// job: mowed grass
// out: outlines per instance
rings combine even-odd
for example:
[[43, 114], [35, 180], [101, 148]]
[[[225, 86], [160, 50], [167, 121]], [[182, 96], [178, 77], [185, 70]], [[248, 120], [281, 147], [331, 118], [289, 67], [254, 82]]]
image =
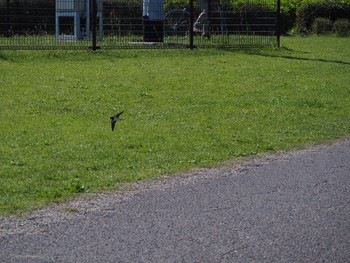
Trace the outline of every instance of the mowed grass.
[[[317, 37], [299, 38], [282, 38], [282, 48], [240, 51], [211, 49], [191, 50], [130, 50], [102, 51], [96, 54], [86, 51], [0, 51], [0, 58], [0, 215], [23, 212], [53, 202], [63, 201], [82, 193], [116, 189], [120, 184], [171, 173], [188, 171], [196, 167], [212, 167], [232, 158], [295, 148], [349, 135], [350, 127], [350, 38]], [[115, 131], [111, 131], [109, 117], [120, 111], [125, 111]]]

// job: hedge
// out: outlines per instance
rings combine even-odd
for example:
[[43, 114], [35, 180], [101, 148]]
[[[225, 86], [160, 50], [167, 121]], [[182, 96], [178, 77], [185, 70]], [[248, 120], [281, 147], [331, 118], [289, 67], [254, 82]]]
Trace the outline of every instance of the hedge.
[[312, 32], [312, 25], [314, 24], [315, 20], [321, 18], [328, 19], [333, 22], [339, 19], [350, 19], [350, 3], [342, 3], [342, 1], [323, 1], [325, 2], [308, 3], [304, 4], [297, 10], [296, 23], [296, 28], [299, 33], [306, 34]]

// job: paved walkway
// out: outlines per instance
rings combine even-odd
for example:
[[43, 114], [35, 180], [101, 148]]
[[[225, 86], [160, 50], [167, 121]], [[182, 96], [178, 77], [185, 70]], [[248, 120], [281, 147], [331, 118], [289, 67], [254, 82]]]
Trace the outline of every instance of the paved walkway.
[[123, 192], [92, 195], [84, 200], [77, 200], [70, 203], [38, 211], [23, 218], [0, 218], [0, 262], [215, 262], [349, 262], [350, 256], [350, 139], [323, 146], [281, 154], [242, 160], [238, 163], [221, 168], [196, 171], [189, 175], [178, 176], [134, 184]]

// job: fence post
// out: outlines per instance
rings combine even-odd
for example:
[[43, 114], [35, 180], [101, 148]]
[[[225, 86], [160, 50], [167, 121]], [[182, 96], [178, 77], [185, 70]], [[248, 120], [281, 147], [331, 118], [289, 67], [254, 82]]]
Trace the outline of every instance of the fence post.
[[7, 10], [6, 14], [7, 18], [6, 17], [7, 25], [7, 37], [10, 37], [11, 35], [10, 20], [10, 4], [9, 0], [7, 0], [7, 5], [6, 3]]
[[97, 5], [96, 0], [91, 0], [91, 12], [92, 24], [91, 22], [92, 30], [92, 50], [95, 51], [97, 50], [96, 40], [96, 36], [97, 32], [96, 32], [97, 10]]
[[281, 27], [281, 20], [280, 22], [281, 18], [280, 13], [281, 4], [281, 0], [277, 0], [277, 15], [276, 20], [277, 20], [276, 22], [277, 26], [276, 24], [277, 29], [276, 27], [277, 39], [277, 46], [280, 47], [280, 43]]
[[194, 34], [193, 30], [194, 18], [194, 5], [193, 0], [190, 0], [190, 23], [189, 27], [190, 26], [189, 30], [190, 44], [189, 48], [192, 50], [194, 46]]

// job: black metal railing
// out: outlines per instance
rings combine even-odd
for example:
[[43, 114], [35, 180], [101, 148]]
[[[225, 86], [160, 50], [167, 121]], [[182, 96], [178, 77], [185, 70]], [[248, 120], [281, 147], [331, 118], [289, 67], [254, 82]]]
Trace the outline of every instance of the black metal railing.
[[186, 0], [81, 0], [0, 0], [0, 49], [87, 49], [146, 48], [183, 48], [206, 47], [243, 47], [279, 45], [279, 32], [278, 27], [280, 4], [280, 0], [248, 0], [240, 5], [236, 1], [226, 0]]

